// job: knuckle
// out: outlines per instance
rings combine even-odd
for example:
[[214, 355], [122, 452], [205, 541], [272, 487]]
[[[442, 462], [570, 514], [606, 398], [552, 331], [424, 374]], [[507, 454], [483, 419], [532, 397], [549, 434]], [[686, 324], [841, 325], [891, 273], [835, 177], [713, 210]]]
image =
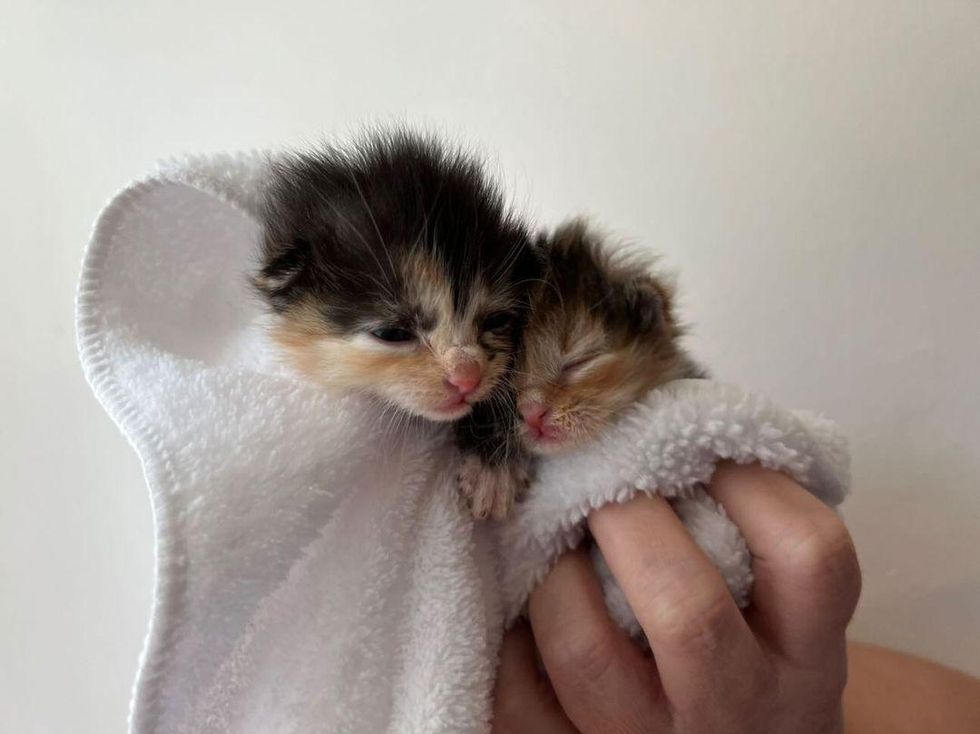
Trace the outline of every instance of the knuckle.
[[615, 663], [616, 653], [614, 641], [602, 634], [580, 634], [569, 638], [562, 646], [553, 650], [550, 665], [546, 665], [553, 678], [567, 682], [577, 682], [588, 684], [602, 679]]
[[650, 601], [654, 630], [650, 631], [663, 641], [681, 648], [706, 652], [717, 648], [721, 643], [723, 624], [730, 611], [731, 600], [724, 585], [708, 571], [691, 573], [679, 565], [666, 579], [660, 579], [649, 584], [647, 597]]
[[856, 602], [860, 591], [860, 570], [854, 544], [844, 524], [834, 516], [832, 520], [813, 522], [796, 534], [786, 544], [784, 561], [798, 579], [806, 583], [819, 585]]

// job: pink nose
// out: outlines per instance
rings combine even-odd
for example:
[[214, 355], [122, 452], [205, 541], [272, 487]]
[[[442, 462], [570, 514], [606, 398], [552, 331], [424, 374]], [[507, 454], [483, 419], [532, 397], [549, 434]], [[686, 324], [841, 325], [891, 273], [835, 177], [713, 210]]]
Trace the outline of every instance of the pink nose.
[[481, 368], [478, 362], [464, 362], [456, 365], [446, 379], [448, 385], [454, 387], [461, 396], [465, 396], [475, 391], [480, 386], [482, 375]]
[[525, 422], [532, 428], [540, 430], [544, 424], [548, 411], [547, 407], [539, 403], [531, 402], [529, 403], [524, 403], [519, 406], [519, 410]]

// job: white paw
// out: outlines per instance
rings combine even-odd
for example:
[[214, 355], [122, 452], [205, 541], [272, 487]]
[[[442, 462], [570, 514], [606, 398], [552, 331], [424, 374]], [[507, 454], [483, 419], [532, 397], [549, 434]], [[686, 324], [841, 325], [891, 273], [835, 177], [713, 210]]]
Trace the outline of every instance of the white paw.
[[504, 463], [496, 466], [487, 466], [478, 456], [470, 455], [464, 458], [459, 471], [458, 480], [460, 491], [474, 517], [480, 519], [491, 517], [501, 520], [508, 515], [516, 498], [528, 485], [528, 473], [521, 462]]

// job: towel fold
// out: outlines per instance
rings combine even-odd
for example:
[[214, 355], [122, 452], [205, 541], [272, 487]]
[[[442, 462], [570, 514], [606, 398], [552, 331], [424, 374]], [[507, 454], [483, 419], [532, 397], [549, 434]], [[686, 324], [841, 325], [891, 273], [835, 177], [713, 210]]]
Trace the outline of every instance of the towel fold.
[[[683, 381], [657, 391], [592, 445], [572, 455], [542, 461], [537, 482], [511, 519], [497, 526], [471, 521], [457, 499], [452, 449], [442, 428], [392, 425], [365, 397], [332, 398], [284, 373], [265, 346], [262, 306], [249, 290], [246, 277], [255, 268], [259, 230], [256, 214], [267, 170], [265, 155], [202, 156], [173, 162], [114, 196], [99, 218], [86, 254], [78, 292], [77, 325], [81, 360], [95, 394], [140, 454], [153, 505], [156, 540], [156, 579], [152, 612], [131, 706], [132, 732], [486, 732], [496, 657], [504, 624], [519, 614], [530, 591], [560, 553], [582, 539], [582, 519], [589, 509], [643, 490], [677, 498], [674, 507], [721, 570], [737, 599], [745, 602], [751, 581], [750, 559], [737, 530], [701, 490], [719, 456], [784, 469], [830, 505], [840, 503], [847, 489], [847, 447], [834, 425], [813, 415], [782, 410], [767, 400], [718, 383]], [[599, 558], [613, 618], [636, 633], [635, 621]]]

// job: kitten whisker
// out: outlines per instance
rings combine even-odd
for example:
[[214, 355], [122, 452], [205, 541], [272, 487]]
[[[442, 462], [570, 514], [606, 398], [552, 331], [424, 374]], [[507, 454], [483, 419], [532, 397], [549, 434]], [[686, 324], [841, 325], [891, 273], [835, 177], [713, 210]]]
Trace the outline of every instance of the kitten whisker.
[[370, 219], [383, 251], [387, 258], [393, 275], [397, 270], [391, 256], [388, 245], [383, 236], [373, 211], [357, 179], [357, 174], [353, 171], [349, 171], [349, 178], [353, 184]]

